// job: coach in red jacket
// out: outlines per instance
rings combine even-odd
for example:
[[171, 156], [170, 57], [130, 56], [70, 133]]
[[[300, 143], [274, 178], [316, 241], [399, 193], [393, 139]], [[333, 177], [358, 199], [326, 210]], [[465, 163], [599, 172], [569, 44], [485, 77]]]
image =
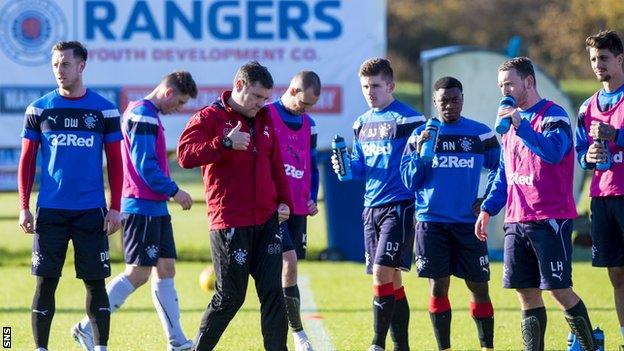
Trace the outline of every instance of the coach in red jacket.
[[250, 273], [254, 279], [261, 305], [261, 322], [265, 350], [286, 350], [287, 323], [281, 286], [282, 257], [278, 223], [289, 217], [290, 196], [277, 138], [265, 104], [273, 86], [273, 80], [267, 68], [254, 61], [242, 66], [236, 74], [232, 91], [223, 92], [220, 99], [195, 113], [188, 123], [180, 138], [178, 149], [179, 164], [186, 169], [201, 166], [205, 188], [205, 197], [208, 207], [212, 258], [216, 276], [215, 293], [203, 316], [195, 343], [195, 350], [212, 350], [230, 321], [244, 302]]

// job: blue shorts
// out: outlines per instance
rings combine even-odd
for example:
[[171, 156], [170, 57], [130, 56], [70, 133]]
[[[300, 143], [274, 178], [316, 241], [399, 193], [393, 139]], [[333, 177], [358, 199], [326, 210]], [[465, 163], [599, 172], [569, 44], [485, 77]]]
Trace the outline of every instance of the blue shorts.
[[170, 215], [160, 216], [150, 216], [138, 214], [122, 213], [124, 255], [126, 264], [138, 266], [156, 266], [158, 258], [176, 258], [176, 250], [174, 241]]
[[591, 226], [592, 248], [592, 265], [598, 267], [619, 267], [624, 266], [624, 196], [616, 196], [612, 197], [595, 197], [591, 198]]
[[298, 260], [305, 259], [307, 247], [307, 236], [306, 232], [307, 222], [307, 215], [291, 215], [288, 220], [281, 223], [279, 230], [282, 241], [282, 252], [286, 252], [291, 250], [295, 250]]
[[473, 282], [486, 282], [490, 280], [490, 275], [487, 243], [478, 240], [474, 233], [474, 223], [454, 223], [416, 222], [416, 259], [415, 264], [418, 276], [435, 279], [452, 275]]
[[365, 248], [366, 270], [367, 274], [372, 274], [373, 264], [396, 268], [405, 271], [410, 271], [413, 256], [414, 234], [414, 201], [411, 200], [398, 203], [377, 207], [365, 207], [363, 213]]
[[35, 217], [35, 232], [32, 250], [31, 271], [33, 275], [51, 278], [60, 277], [66, 256], [69, 240], [73, 242], [76, 277], [80, 279], [91, 280], [97, 280], [109, 277], [111, 272], [110, 265], [108, 236], [104, 229], [104, 219], [108, 210], [104, 208], [98, 208], [86, 210], [69, 210], [42, 208], [38, 208]]
[[571, 272], [572, 252], [571, 236], [573, 229], [573, 221], [569, 219], [545, 220], [510, 223], [504, 225], [505, 236], [504, 247], [504, 262], [503, 287], [519, 289], [526, 288], [538, 288], [544, 290], [551, 290], [568, 288], [572, 286]]

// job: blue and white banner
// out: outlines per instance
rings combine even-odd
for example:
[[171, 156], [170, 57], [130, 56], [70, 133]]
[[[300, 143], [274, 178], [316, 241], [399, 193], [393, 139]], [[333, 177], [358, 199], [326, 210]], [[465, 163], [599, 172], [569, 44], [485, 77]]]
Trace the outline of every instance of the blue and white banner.
[[316, 109], [312, 114], [317, 122], [320, 148], [329, 148], [332, 136], [337, 133], [350, 137], [352, 121], [367, 108], [361, 93], [357, 73], [360, 64], [367, 58], [386, 55], [386, 1], [320, 0], [89, 0], [0, 0], [0, 124], [0, 147], [19, 147], [24, 110], [27, 104], [56, 86], [50, 64], [50, 47], [59, 40], [80, 40], [90, 51], [83, 79], [86, 85], [100, 92], [123, 108], [128, 101], [144, 96], [166, 74], [175, 69], [189, 70], [200, 87], [200, 95], [180, 114], [164, 120], [170, 147], [175, 148], [175, 141], [193, 111], [212, 102], [221, 90], [231, 87], [236, 68], [250, 60], [258, 60], [269, 68], [276, 83], [275, 98], [282, 94], [291, 77], [300, 70], [314, 70], [321, 78], [324, 89]]

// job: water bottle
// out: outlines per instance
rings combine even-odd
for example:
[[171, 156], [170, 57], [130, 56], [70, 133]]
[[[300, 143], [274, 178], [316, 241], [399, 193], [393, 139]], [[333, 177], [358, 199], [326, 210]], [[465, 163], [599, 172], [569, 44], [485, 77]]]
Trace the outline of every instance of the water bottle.
[[[511, 118], [509, 117], [502, 118], [498, 117], [495, 127], [496, 132], [502, 135], [508, 132], [510, 128], [511, 124]], [[499, 104], [499, 107], [515, 107], [516, 102], [513, 96], [509, 95], [504, 95]]]
[[604, 351], [605, 349], [604, 336], [604, 332], [598, 327], [596, 327], [593, 333], [598, 347], [597, 351]]
[[594, 140], [594, 144], [602, 144], [604, 147], [606, 151], [606, 157], [604, 162], [597, 162], [596, 165], [596, 170], [600, 171], [604, 171], [608, 170], [611, 166], [611, 156], [607, 141], [601, 140]]
[[332, 141], [332, 152], [336, 157], [338, 161], [339, 169], [338, 174], [337, 174], [340, 181], [350, 180], [352, 178], [350, 158], [344, 138], [339, 135], [335, 135]]
[[567, 339], [567, 347], [566, 351], [581, 351], [580, 345], [577, 339], [575, 334], [571, 332], [569, 332]]
[[438, 119], [434, 118], [430, 118], [426, 124], [425, 129], [430, 134], [430, 139], [424, 142], [421, 148], [420, 153], [420, 158], [426, 162], [430, 162], [434, 158], [435, 154], [435, 147], [437, 143], [437, 140], [441, 123]]
[[[581, 351], [582, 349], [579, 342], [574, 333], [570, 332], [567, 338], [567, 347], [568, 345], [567, 351]], [[597, 351], [604, 351], [604, 333], [598, 326], [593, 332], [594, 338], [596, 341]]]

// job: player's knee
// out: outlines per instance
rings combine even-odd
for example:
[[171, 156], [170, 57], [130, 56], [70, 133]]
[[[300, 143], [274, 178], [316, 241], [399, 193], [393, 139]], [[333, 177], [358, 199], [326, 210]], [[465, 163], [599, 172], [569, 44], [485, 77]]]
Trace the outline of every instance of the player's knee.
[[528, 289], [516, 289], [517, 295], [523, 310], [531, 309], [543, 306], [543, 300], [541, 294], [541, 290], [533, 288]]
[[612, 285], [614, 289], [624, 289], [624, 267], [610, 267], [609, 269], [608, 267], [609, 277]]
[[392, 267], [388, 267], [376, 264], [373, 267], [373, 275], [374, 283], [378, 285], [389, 283], [393, 282], [396, 269]]
[[561, 305], [566, 309], [572, 307], [578, 303], [579, 298], [574, 292], [571, 288], [566, 288], [564, 289], [558, 289], [550, 291], [551, 296]]
[[434, 297], [443, 297], [448, 296], [449, 285], [450, 279], [449, 277], [445, 277], [441, 278], [429, 279], [430, 285], [431, 295]]
[[162, 258], [158, 260], [158, 262], [155, 270], [157, 278], [162, 279], [172, 278], [174, 277], [176, 272], [175, 267], [175, 260], [171, 259], [162, 259]]
[[131, 269], [126, 269], [125, 273], [127, 278], [133, 286], [136, 289], [145, 284], [149, 280], [151, 269], [151, 267], [143, 267], [137, 266], [135, 267], [131, 267]]
[[475, 301], [480, 302], [485, 302], [490, 300], [489, 296], [489, 292], [488, 283], [486, 282], [466, 282], [467, 285], [472, 294]]

